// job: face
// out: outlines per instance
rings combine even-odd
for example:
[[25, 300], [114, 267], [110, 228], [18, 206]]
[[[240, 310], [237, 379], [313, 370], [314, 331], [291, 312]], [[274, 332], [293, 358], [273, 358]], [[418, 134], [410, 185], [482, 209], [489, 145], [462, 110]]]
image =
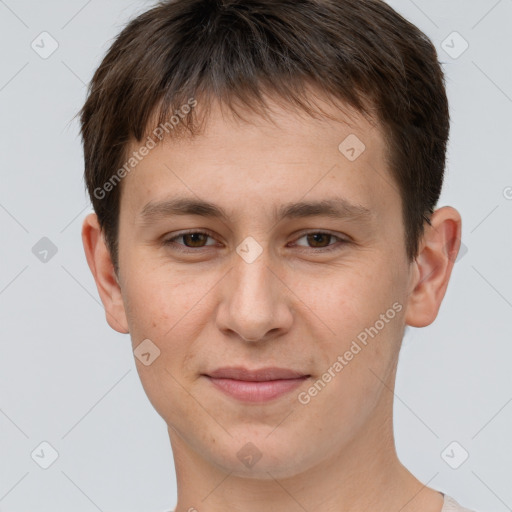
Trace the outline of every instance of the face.
[[[349, 450], [359, 443], [376, 443], [379, 426], [391, 419], [391, 395], [383, 383], [392, 383], [402, 336], [413, 273], [406, 259], [400, 197], [384, 161], [385, 148], [381, 132], [358, 115], [347, 125], [342, 121], [318, 120], [275, 106], [274, 124], [254, 116], [249, 124], [235, 119], [213, 107], [204, 132], [192, 139], [161, 142], [124, 178], [120, 212], [119, 249], [121, 309], [112, 313], [130, 334], [134, 351], [145, 340], [150, 365], [135, 359], [142, 384], [152, 404], [166, 422], [172, 437], [211, 463], [233, 473], [261, 478], [293, 475]], [[272, 367], [297, 371], [302, 378], [271, 384], [244, 384], [226, 392], [227, 380], [208, 378], [217, 368], [242, 367], [251, 370]], [[209, 203], [208, 207], [193, 206], [192, 201]]]

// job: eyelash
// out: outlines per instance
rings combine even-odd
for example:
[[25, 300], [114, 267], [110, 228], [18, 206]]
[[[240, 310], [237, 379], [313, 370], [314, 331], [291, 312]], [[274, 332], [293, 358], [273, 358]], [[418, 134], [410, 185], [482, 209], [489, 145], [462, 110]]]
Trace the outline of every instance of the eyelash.
[[[196, 231], [192, 230], [188, 231], [182, 232], [170, 238], [163, 240], [162, 244], [165, 246], [175, 246], [176, 250], [186, 253], [196, 253], [200, 250], [209, 247], [213, 247], [213, 245], [194, 248], [187, 247], [183, 244], [177, 243], [174, 241], [186, 235], [199, 234], [203, 234], [213, 239], [214, 237], [209, 233], [205, 231]], [[312, 250], [317, 253], [325, 253], [340, 249], [342, 246], [350, 243], [350, 241], [326, 231], [310, 231], [301, 234], [297, 240], [299, 240], [309, 235], [319, 234], [326, 235], [338, 240], [338, 243], [328, 245], [330, 246], [319, 248], [300, 246], [302, 250]]]

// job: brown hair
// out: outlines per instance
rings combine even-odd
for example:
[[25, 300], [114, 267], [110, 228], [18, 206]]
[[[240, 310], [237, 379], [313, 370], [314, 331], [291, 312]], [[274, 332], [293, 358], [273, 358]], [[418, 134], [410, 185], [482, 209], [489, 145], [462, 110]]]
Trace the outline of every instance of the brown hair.
[[115, 39], [90, 83], [87, 100], [80, 112], [85, 165], [85, 181], [117, 273], [118, 267], [118, 229], [121, 186], [105, 186], [129, 157], [126, 150], [134, 139], [140, 143], [147, 136], [150, 120], [169, 125], [169, 117], [174, 114], [179, 123], [165, 135], [176, 136], [186, 127], [191, 135], [197, 132], [195, 109], [185, 110], [183, 106], [191, 104], [191, 98], [198, 98], [205, 113], [212, 98], [220, 101], [238, 115], [235, 105], [238, 101], [265, 116], [264, 92], [315, 115], [307, 97], [305, 85], [312, 84], [330, 98], [378, 121], [385, 136], [389, 169], [402, 198], [402, 215], [405, 228], [405, 250], [410, 262], [416, 257], [424, 227], [434, 210], [442, 188], [449, 127], [449, 113], [444, 78], [434, 46], [425, 34], [381, 0], [176, 0], [161, 2], [129, 23]]

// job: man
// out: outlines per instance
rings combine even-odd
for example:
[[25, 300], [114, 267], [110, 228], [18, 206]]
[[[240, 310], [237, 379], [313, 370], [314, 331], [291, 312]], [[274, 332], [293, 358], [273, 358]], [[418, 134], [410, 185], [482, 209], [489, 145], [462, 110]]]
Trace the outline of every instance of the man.
[[442, 186], [450, 121], [444, 81], [434, 47], [423, 33], [379, 0], [179, 0], [162, 2], [130, 23], [116, 39], [94, 76], [81, 115], [86, 181], [95, 212], [85, 218], [82, 234], [86, 255], [112, 329], [130, 334], [140, 379], [151, 403], [167, 424], [176, 468], [179, 512], [261, 511], [430, 512], [465, 510], [451, 497], [425, 486], [400, 463], [395, 450], [392, 419], [394, 385], [399, 352], [406, 326], [424, 327], [436, 319], [460, 245], [461, 217], [451, 206], [435, 210]]

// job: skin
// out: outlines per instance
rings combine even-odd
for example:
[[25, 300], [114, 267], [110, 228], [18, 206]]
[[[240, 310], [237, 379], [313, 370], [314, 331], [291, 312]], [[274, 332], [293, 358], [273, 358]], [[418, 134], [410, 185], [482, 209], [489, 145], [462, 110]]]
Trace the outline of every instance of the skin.
[[[95, 279], [109, 325], [118, 332], [130, 333], [133, 349], [149, 338], [161, 353], [148, 367], [135, 359], [140, 378], [151, 404], [167, 423], [177, 476], [178, 512], [345, 511], [441, 512], [443, 496], [419, 481], [398, 460], [393, 436], [392, 407], [397, 361], [405, 326], [424, 327], [435, 321], [460, 246], [461, 218], [456, 209], [447, 206], [436, 210], [422, 240], [419, 256], [412, 264], [407, 261], [400, 198], [384, 160], [385, 147], [381, 130], [356, 114], [350, 122], [314, 119], [272, 102], [274, 124], [248, 112], [250, 123], [237, 120], [214, 104], [204, 130], [198, 137], [161, 142], [123, 179], [119, 231], [119, 276], [115, 275], [95, 213], [85, 217], [82, 234], [87, 260]], [[312, 376], [297, 389], [274, 400], [258, 404], [241, 402], [218, 391], [201, 375], [221, 366], [239, 366], [254, 368], [274, 366], [296, 369]], [[374, 212], [368, 224], [324, 215], [274, 221], [273, 208], [292, 201], [329, 199], [337, 194]], [[226, 220], [194, 215], [166, 216], [143, 223], [140, 213], [147, 202], [180, 195], [212, 202], [229, 212]], [[397, 302], [403, 307], [307, 404], [299, 403], [298, 394], [309, 389], [348, 349], [360, 333], [377, 322]], [[337, 147], [349, 134], [355, 134], [367, 147], [355, 161], [349, 161]], [[248, 235], [256, 239], [263, 252], [249, 264], [235, 250]], [[243, 465], [236, 454], [250, 441], [262, 456], [251, 468]], [[206, 230], [209, 238], [178, 237], [171, 246], [162, 242], [187, 229]], [[304, 234], [326, 232], [335, 236], [309, 239]], [[188, 245], [190, 254], [179, 252]], [[337, 112], [325, 102], [322, 107]]]

